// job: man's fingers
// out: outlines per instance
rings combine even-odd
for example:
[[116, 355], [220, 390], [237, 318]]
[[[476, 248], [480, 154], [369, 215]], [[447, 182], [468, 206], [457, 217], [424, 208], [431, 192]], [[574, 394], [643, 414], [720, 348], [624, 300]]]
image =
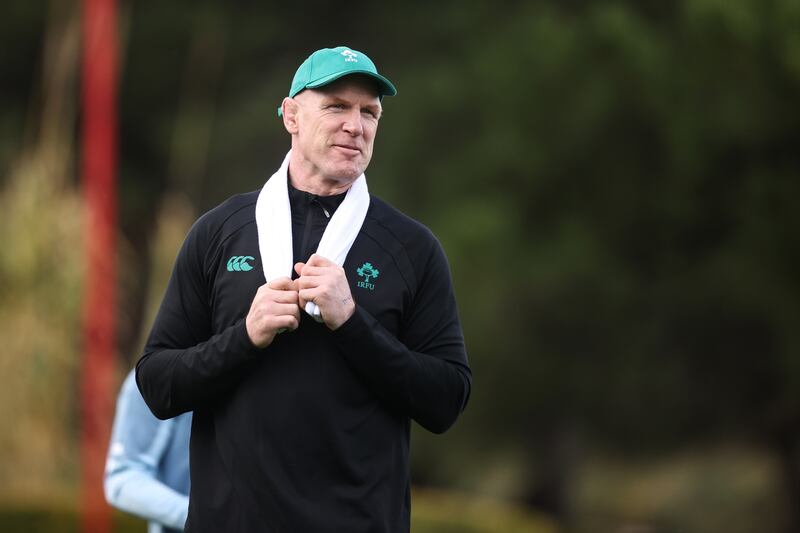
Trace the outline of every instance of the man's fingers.
[[271, 324], [277, 332], [287, 331], [291, 331], [296, 330], [299, 326], [299, 316], [291, 315], [281, 315], [273, 318]]
[[316, 288], [311, 288], [307, 289], [301, 289], [298, 293], [299, 298], [298, 304], [300, 309], [305, 309], [307, 303], [314, 300], [314, 298], [318, 296]]
[[315, 298], [320, 297], [320, 291], [315, 288], [310, 288], [306, 289], [301, 289], [298, 294], [299, 295], [300, 307], [305, 307], [306, 302], [315, 302]]
[[254, 345], [262, 348], [268, 346], [279, 332], [298, 329], [300, 321], [300, 314], [299, 299], [295, 281], [287, 277], [282, 277], [260, 286], [246, 318], [247, 333]]
[[286, 328], [290, 330], [294, 330], [298, 328], [300, 323], [299, 308], [296, 313], [289, 315], [283, 315], [276, 317], [276, 322], [279, 327]]
[[296, 286], [293, 283], [293, 288], [290, 290], [275, 290], [270, 294], [269, 298], [273, 301], [278, 303], [289, 304], [294, 304], [296, 305], [298, 301], [297, 290]]
[[276, 303], [272, 309], [272, 314], [279, 317], [282, 316], [291, 316], [295, 315], [299, 316], [299, 306], [295, 301], [294, 303]]
[[274, 302], [266, 306], [261, 307], [255, 310], [253, 317], [254, 316], [255, 323], [262, 327], [272, 327], [271, 321], [276, 317], [289, 316], [299, 316], [300, 309], [298, 303], [276, 303]]
[[337, 265], [321, 256], [313, 254], [307, 263], [299, 262], [295, 264], [295, 270], [299, 276], [308, 276], [321, 275], [326, 272], [327, 268], [332, 267], [336, 267]]
[[314, 276], [320, 276], [331, 272], [330, 267], [326, 267], [314, 266], [306, 264], [299, 273], [301, 277]]
[[315, 253], [312, 254], [307, 263], [307, 265], [320, 267], [331, 266], [335, 266], [337, 264], [321, 255]]
[[323, 279], [318, 276], [302, 276], [296, 280], [298, 292], [304, 289], [308, 289], [318, 287]]
[[295, 290], [294, 283], [295, 282], [288, 277], [280, 277], [272, 280], [266, 285], [273, 290]]

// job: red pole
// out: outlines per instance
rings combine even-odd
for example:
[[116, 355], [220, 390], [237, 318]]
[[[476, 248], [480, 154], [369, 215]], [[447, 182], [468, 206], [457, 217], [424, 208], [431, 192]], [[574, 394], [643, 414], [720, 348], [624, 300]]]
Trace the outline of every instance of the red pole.
[[84, 232], [86, 260], [83, 319], [83, 357], [81, 373], [81, 514], [82, 530], [86, 533], [109, 533], [111, 512], [103, 496], [103, 473], [113, 411], [113, 362], [115, 349], [116, 227], [117, 205], [115, 186], [117, 158], [117, 128], [116, 105], [117, 71], [117, 0], [83, 0], [82, 83], [82, 174], [85, 208]]

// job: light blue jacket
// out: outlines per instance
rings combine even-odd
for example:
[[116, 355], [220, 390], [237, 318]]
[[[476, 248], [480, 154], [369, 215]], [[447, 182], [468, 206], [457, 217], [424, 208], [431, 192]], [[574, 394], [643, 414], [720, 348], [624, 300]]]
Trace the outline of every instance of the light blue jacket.
[[183, 531], [188, 512], [189, 476], [189, 442], [191, 427], [191, 412], [168, 420], [158, 420], [147, 407], [136, 385], [134, 372], [132, 370], [123, 383], [119, 394], [106, 466], [104, 484], [106, 498], [111, 506], [149, 520], [148, 533], [160, 533], [173, 530]]

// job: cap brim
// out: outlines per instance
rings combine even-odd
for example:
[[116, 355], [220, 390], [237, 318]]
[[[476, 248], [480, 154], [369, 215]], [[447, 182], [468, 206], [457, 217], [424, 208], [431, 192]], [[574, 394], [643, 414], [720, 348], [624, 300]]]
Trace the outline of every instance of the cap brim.
[[397, 91], [393, 84], [386, 78], [376, 73], [365, 70], [349, 70], [342, 72], [338, 72], [321, 78], [307, 84], [304, 88], [318, 88], [326, 85], [340, 78], [351, 75], [358, 74], [367, 76], [375, 79], [378, 83], [380, 96], [395, 96]]
[[[378, 82], [379, 92], [379, 97], [388, 96], [395, 96], [397, 91], [393, 84], [386, 78], [376, 73], [365, 70], [347, 70], [349, 71], [335, 73], [310, 82], [293, 94], [288, 97], [292, 97], [307, 88], [313, 89], [325, 86], [340, 78], [351, 75], [364, 75], [374, 79]], [[278, 116], [282, 116], [282, 109], [280, 105], [277, 110]]]

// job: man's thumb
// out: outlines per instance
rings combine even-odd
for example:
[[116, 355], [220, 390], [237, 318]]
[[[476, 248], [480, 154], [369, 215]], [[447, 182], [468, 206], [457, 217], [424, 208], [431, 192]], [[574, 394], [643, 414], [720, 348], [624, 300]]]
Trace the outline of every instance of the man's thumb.
[[293, 290], [295, 287], [295, 282], [288, 277], [280, 277], [274, 279], [268, 283], [269, 287], [276, 290]]

